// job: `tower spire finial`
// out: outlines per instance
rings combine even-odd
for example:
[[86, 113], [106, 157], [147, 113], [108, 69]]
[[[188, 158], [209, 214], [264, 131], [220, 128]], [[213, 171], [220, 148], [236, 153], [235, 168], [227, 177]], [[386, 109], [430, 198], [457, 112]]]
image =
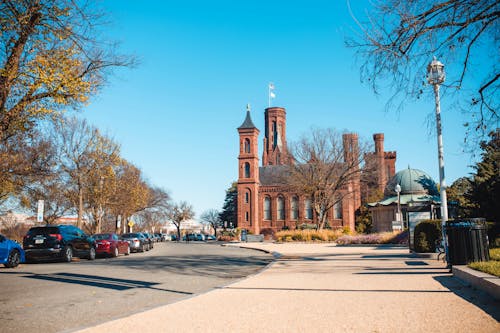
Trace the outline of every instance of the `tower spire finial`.
[[247, 103], [246, 109], [249, 113], [251, 110], [251, 108], [250, 103]]

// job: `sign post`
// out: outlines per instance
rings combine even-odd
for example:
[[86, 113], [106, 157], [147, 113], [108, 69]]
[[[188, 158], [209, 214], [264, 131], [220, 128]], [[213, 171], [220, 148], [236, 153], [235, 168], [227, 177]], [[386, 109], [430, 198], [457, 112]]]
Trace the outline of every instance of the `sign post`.
[[39, 223], [43, 222], [44, 210], [44, 200], [38, 200], [37, 211], [37, 222], [39, 222]]

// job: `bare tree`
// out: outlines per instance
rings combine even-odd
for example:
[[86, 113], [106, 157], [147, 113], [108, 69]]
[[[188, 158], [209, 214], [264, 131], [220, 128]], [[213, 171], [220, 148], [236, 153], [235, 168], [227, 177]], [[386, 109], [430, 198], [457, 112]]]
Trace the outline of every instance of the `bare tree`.
[[149, 187], [148, 201], [146, 207], [141, 207], [139, 211], [134, 215], [134, 220], [138, 221], [138, 222], [143, 228], [154, 231], [159, 231], [163, 225], [164, 226], [168, 219], [168, 215], [170, 207], [170, 197], [168, 193], [164, 190], [160, 188], [153, 187]]
[[[110, 186], [109, 178], [114, 176], [113, 168], [119, 161], [119, 146], [110, 139], [100, 133], [98, 129], [90, 125], [86, 121], [74, 117], [69, 118], [62, 118], [54, 124], [51, 141], [57, 152], [58, 159], [57, 163], [61, 173], [65, 175], [68, 194], [78, 214], [77, 226], [82, 227], [82, 221], [85, 207], [97, 207], [105, 201], [105, 195], [109, 195], [108, 187], [105, 188], [101, 181], [107, 178]], [[94, 200], [99, 200], [98, 204]]]
[[188, 220], [193, 218], [195, 214], [191, 205], [184, 201], [182, 201], [179, 203], [171, 205], [168, 213], [168, 217], [170, 221], [174, 224], [177, 229], [177, 234], [179, 240], [181, 235], [180, 231], [182, 223]]
[[401, 109], [409, 99], [417, 99], [427, 90], [430, 94], [433, 89], [422, 89], [425, 83], [426, 67], [434, 55], [455, 70], [447, 72], [446, 91], [456, 94], [457, 101], [465, 102], [464, 110], [470, 113], [470, 121], [464, 124], [469, 132], [464, 140], [480, 139], [496, 128], [499, 122], [498, 105], [498, 94], [500, 73], [499, 32], [500, 4], [495, 0], [380, 0], [372, 2], [372, 7], [366, 19], [359, 20], [352, 14], [360, 29], [359, 34], [346, 40], [347, 45], [356, 49], [363, 62], [361, 69], [361, 79], [369, 84], [376, 94], [382, 88], [386, 88], [388, 83], [394, 94], [387, 104], [388, 108], [395, 106]]
[[8, 0], [0, 2], [0, 86], [0, 143], [19, 132], [29, 131], [38, 120], [61, 114], [64, 108], [77, 108], [85, 103], [104, 83], [109, 70], [117, 66], [129, 66], [132, 60], [115, 54], [116, 46], [106, 42], [99, 27], [104, 21], [94, 1], [52, 0]]
[[30, 227], [28, 224], [21, 222], [14, 212], [10, 211], [5, 214], [0, 215], [0, 231], [8, 237], [21, 243], [23, 237], [27, 232]]
[[44, 200], [44, 214], [43, 218], [45, 223], [50, 224], [54, 223], [57, 219], [75, 211], [75, 207], [71, 201], [67, 186], [68, 184], [67, 179], [64, 179], [64, 175], [55, 172], [52, 174], [42, 178], [36, 182], [32, 182], [26, 185], [21, 203], [26, 205], [32, 211], [36, 212], [38, 200]]
[[20, 133], [7, 139], [0, 143], [0, 205], [13, 196], [17, 196], [21, 194], [26, 185], [39, 180], [51, 174], [55, 161], [55, 154], [50, 141], [39, 131], [33, 131], [29, 133]]
[[290, 145], [289, 152], [293, 158], [294, 162], [290, 167], [284, 183], [289, 184], [292, 191], [311, 199], [312, 207], [316, 215], [319, 229], [323, 229], [327, 220], [328, 211], [347, 196], [353, 195], [357, 189], [355, 185], [360, 178], [365, 153], [368, 152], [367, 144], [359, 144], [357, 135], [351, 134], [345, 136], [331, 129], [312, 129], [309, 135], [305, 135], [298, 141]]
[[202, 222], [206, 223], [211, 226], [214, 230], [214, 236], [217, 237], [217, 229], [219, 226], [221, 222], [220, 216], [220, 212], [218, 210], [214, 209], [210, 209], [201, 214], [200, 218]]

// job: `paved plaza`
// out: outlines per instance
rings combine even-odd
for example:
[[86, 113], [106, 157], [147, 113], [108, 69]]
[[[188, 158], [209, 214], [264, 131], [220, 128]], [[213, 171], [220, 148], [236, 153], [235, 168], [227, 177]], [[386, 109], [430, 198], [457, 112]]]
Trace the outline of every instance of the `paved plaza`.
[[408, 254], [408, 249], [395, 247], [337, 246], [333, 244], [297, 244], [251, 243], [228, 245], [257, 248], [276, 254], [276, 261], [260, 272], [227, 286], [171, 304], [81, 330], [81, 332], [110, 332], [129, 331], [132, 327], [141, 333], [154, 332], [391, 332], [500, 332], [500, 304], [483, 293], [467, 287], [451, 275], [443, 263], [430, 259], [416, 258]]

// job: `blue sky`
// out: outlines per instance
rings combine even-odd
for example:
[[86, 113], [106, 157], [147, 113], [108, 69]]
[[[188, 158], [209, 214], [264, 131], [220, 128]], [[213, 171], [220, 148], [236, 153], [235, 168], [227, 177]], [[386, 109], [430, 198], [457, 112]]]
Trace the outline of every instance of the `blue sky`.
[[[105, 35], [121, 42], [120, 52], [136, 55], [140, 62], [136, 68], [119, 70], [84, 110], [82, 115], [121, 144], [123, 157], [139, 167], [151, 184], [162, 187], [170, 193], [174, 201], [189, 201], [198, 215], [210, 208], [221, 209], [226, 190], [237, 177], [238, 136], [236, 128], [244, 121], [247, 102], [251, 104], [253, 121], [261, 131], [259, 145], [262, 150], [263, 113], [268, 101], [267, 83], [274, 82], [276, 95], [273, 105], [287, 108], [287, 140], [291, 142], [312, 127], [327, 127], [355, 132], [370, 141], [373, 133], [385, 133], [385, 150], [397, 150], [397, 171], [409, 166], [426, 171], [438, 182], [437, 145], [433, 127], [428, 122], [434, 111], [433, 98], [410, 104], [402, 113], [384, 111], [388, 95], [375, 96], [359, 79], [359, 71], [353, 50], [344, 47], [344, 37], [355, 27], [345, 1], [168, 1], [107, 1], [102, 4], [111, 15]], [[468, 166], [474, 163], [462, 150], [464, 119], [442, 98], [442, 109], [446, 178], [448, 184], [472, 171]], [[361, 14], [369, 1], [353, 1], [353, 10]]]

